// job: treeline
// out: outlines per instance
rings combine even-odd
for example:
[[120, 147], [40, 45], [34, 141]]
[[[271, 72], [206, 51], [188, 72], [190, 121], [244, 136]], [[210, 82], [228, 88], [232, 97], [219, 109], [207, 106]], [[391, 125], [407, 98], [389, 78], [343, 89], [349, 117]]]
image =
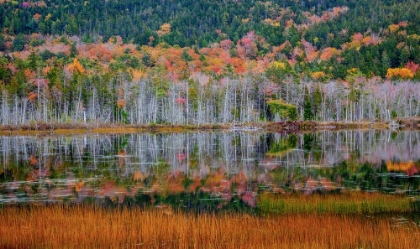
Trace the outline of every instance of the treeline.
[[121, 74], [115, 77], [108, 78], [96, 75], [89, 77], [75, 73], [71, 79], [67, 79], [51, 88], [39, 81], [32, 85], [33, 90], [28, 96], [3, 89], [0, 100], [0, 124], [5, 125], [29, 124], [33, 122], [63, 123], [78, 122], [88, 123], [169, 124], [196, 125], [213, 123], [236, 123], [241, 124], [261, 121], [298, 120], [342, 121], [388, 120], [392, 118], [418, 116], [420, 112], [420, 84], [406, 81], [397, 83], [385, 82], [373, 79], [369, 80], [356, 78], [352, 83], [333, 81], [325, 83], [311, 81], [295, 82], [289, 79], [281, 84], [272, 83], [266, 76], [249, 76], [237, 78], [223, 78], [204, 83], [198, 78], [173, 82], [157, 75], [135, 81], [129, 79], [127, 75]]
[[[204, 47], [214, 42], [218, 42], [223, 38], [215, 31], [219, 29], [228, 38], [236, 42], [245, 34], [254, 29], [258, 35], [266, 37], [271, 45], [278, 45], [289, 39], [294, 47], [302, 35], [309, 41], [313, 41], [315, 37], [319, 38], [318, 48], [327, 47], [334, 47], [339, 48], [341, 44], [349, 41], [352, 35], [359, 32], [363, 33], [368, 30], [377, 33], [391, 24], [406, 21], [410, 22], [409, 34], [420, 33], [420, 28], [416, 24], [420, 22], [419, 3], [413, 0], [398, 1], [394, 0], [370, 0], [352, 1], [348, 0], [296, 1], [292, 0], [272, 1], [245, 1], [225, 0], [221, 1], [199, 0], [161, 1], [145, 0], [140, 2], [133, 0], [109, 1], [104, 0], [84, 1], [80, 0], [68, 1], [57, 0], [51, 1], [13, 1], [3, 0], [0, 9], [0, 28], [11, 35], [38, 33], [56, 35], [76, 35], [92, 41], [101, 36], [106, 40], [113, 36], [120, 35], [126, 43], [131, 40], [141, 45], [150, 44], [150, 35], [155, 38], [152, 45], [156, 45], [161, 41], [165, 41], [171, 45]], [[281, 35], [285, 29], [288, 21], [292, 21], [298, 25], [307, 25], [311, 28], [307, 30], [293, 30], [286, 36]], [[174, 32], [164, 37], [159, 37], [156, 32], [163, 23], [169, 23], [173, 28]], [[345, 14], [332, 17], [324, 14], [332, 11], [336, 7], [345, 7], [349, 9]], [[272, 19], [280, 25], [267, 25]], [[342, 30], [348, 30], [348, 35], [343, 37]], [[334, 35], [335, 39], [328, 39], [329, 34]]]
[[206, 1], [80, 1], [71, 1], [52, 1], [44, 2], [0, 1], [0, 56], [1, 124], [15, 125], [41, 121], [50, 122], [157, 124], [249, 123], [264, 120], [305, 120], [338, 121], [387, 120], [398, 117], [419, 116], [419, 88], [415, 82], [420, 79], [420, 20], [419, 3], [415, 1], [329, 1]]

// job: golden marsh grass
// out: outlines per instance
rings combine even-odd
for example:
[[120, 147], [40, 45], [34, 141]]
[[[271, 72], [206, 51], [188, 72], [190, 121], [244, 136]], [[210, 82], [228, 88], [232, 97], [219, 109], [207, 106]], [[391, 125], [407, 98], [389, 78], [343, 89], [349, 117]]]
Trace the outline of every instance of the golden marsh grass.
[[224, 214], [220, 215], [206, 214], [197, 215], [173, 212], [169, 210], [113, 209], [95, 208], [91, 206], [75, 206], [71, 207], [57, 206], [24, 207], [5, 207], [0, 210], [0, 248], [229, 248], [368, 248], [419, 248], [419, 239], [420, 231], [419, 227], [411, 222], [401, 222], [387, 218], [375, 218], [358, 215], [345, 216], [341, 215], [288, 215], [265, 217], [250, 216], [246, 214]]

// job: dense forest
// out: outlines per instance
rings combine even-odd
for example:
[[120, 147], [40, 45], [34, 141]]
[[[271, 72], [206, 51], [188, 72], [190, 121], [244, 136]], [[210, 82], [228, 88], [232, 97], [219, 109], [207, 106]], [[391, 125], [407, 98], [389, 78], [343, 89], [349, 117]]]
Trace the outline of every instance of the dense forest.
[[5, 125], [17, 125], [43, 121], [53, 123], [82, 122], [86, 123], [175, 124], [244, 123], [272, 120], [358, 121], [369, 120], [386, 120], [420, 115], [420, 70], [420, 2], [387, 0], [283, 0], [271, 1], [207, 0], [193, 1], [189, 0], [169, 1], [165, 0], [74, 1], [18, 1], [0, 0], [0, 124]]

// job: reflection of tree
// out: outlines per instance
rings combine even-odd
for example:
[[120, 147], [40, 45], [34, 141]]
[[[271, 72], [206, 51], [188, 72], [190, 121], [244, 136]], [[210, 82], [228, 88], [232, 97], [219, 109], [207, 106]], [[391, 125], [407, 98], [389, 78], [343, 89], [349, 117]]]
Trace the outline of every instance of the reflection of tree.
[[266, 154], [266, 155], [270, 157], [283, 156], [297, 147], [297, 136], [292, 134], [283, 138], [277, 139], [272, 139], [274, 138], [269, 139], [270, 142], [269, 149]]
[[98, 136], [84, 135], [69, 137], [62, 136], [50, 137], [0, 137], [0, 202], [19, 201], [72, 201], [79, 202], [86, 198], [95, 198], [102, 199], [109, 196], [110, 201], [124, 202], [125, 198], [132, 198], [140, 191], [168, 196], [183, 193], [193, 193], [200, 191], [228, 202], [236, 197], [253, 206], [254, 192], [263, 191], [304, 191], [309, 192], [338, 190], [345, 188], [391, 192], [402, 192], [419, 193], [419, 178], [413, 177], [419, 174], [420, 134], [416, 132], [373, 132], [351, 131], [288, 135], [284, 134], [234, 132], [218, 133], [139, 134], [123, 135], [104, 135]]

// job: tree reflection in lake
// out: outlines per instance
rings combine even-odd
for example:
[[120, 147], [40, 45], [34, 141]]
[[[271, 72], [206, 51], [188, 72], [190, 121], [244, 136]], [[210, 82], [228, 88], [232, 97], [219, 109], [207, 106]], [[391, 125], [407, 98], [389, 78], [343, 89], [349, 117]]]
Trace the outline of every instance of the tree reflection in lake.
[[208, 132], [156, 134], [98, 135], [53, 136], [0, 136], [0, 203], [55, 202], [59, 201], [80, 202], [86, 199], [106, 199], [115, 203], [127, 201], [131, 198], [144, 198], [157, 205], [163, 196], [177, 196], [180, 205], [190, 198], [217, 201], [217, 206], [222, 207], [233, 200], [255, 207], [256, 196], [259, 191], [273, 191], [278, 192], [297, 191], [307, 193], [330, 191], [338, 192], [342, 189], [359, 189], [372, 191], [401, 192], [411, 195], [419, 195], [420, 133], [413, 131], [392, 132], [388, 131], [348, 131], [334, 132], [326, 131], [309, 134], [288, 135], [272, 133], [250, 133], [234, 131], [235, 132]]

